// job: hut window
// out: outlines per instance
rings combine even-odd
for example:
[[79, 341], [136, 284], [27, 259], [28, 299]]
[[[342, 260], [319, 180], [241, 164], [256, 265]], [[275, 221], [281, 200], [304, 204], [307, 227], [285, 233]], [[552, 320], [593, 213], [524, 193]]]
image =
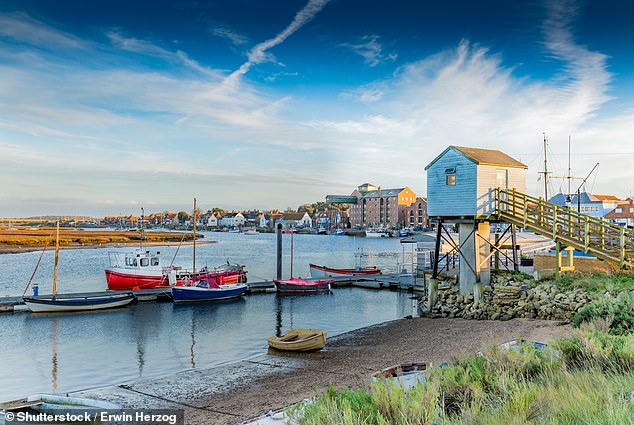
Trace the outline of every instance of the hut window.
[[456, 184], [456, 178], [455, 173], [451, 173], [446, 175], [446, 185], [451, 186], [455, 186]]
[[141, 258], [140, 261], [140, 265], [143, 267], [147, 267], [149, 264], [149, 259], [147, 258]]

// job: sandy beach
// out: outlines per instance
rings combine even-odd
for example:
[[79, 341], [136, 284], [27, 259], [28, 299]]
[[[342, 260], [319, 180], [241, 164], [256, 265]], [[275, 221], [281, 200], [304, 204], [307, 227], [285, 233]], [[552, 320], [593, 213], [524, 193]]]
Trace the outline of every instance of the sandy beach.
[[571, 331], [570, 326], [551, 321], [520, 319], [505, 321], [479, 321], [475, 320], [415, 318], [399, 320], [360, 329], [328, 339], [325, 351], [313, 353], [288, 353], [272, 352], [220, 367], [205, 369], [194, 369], [160, 378], [148, 379], [134, 383], [75, 393], [75, 395], [109, 400], [128, 408], [160, 408], [185, 409], [185, 424], [236, 424], [265, 412], [285, 407], [322, 392], [331, 385], [337, 388], [369, 386], [373, 372], [397, 363], [411, 361], [426, 361], [434, 364], [479, 351], [490, 345], [520, 337], [543, 342], [568, 335]]

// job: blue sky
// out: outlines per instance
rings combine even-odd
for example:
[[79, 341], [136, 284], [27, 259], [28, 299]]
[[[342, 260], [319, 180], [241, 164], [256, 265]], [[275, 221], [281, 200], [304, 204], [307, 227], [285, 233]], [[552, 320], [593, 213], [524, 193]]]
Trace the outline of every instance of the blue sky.
[[[142, 205], [148, 211], [189, 209], [195, 195], [201, 208], [282, 208], [322, 200], [329, 193], [349, 194], [357, 185], [368, 181], [385, 188], [407, 186], [424, 197], [427, 188], [424, 167], [450, 144], [502, 150], [529, 165], [527, 183], [530, 194], [541, 195], [537, 174], [543, 166], [542, 134], [549, 136], [549, 162], [556, 176], [568, 173], [568, 136], [572, 141], [572, 175], [584, 177], [598, 161], [598, 172], [588, 180], [587, 190], [624, 197], [634, 195], [634, 140], [633, 3], [626, 1], [444, 2], [332, 0], [218, 1], [1, 1], [0, 15], [0, 216], [137, 213]], [[568, 190], [563, 180], [553, 178], [550, 191]]]

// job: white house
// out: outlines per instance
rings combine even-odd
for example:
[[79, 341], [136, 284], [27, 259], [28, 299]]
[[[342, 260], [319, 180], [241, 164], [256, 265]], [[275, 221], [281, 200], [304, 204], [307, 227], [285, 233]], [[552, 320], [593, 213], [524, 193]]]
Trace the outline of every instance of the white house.
[[245, 224], [245, 217], [240, 213], [227, 213], [220, 221], [220, 225], [228, 227], [236, 227], [241, 226]]
[[630, 228], [634, 228], [634, 199], [629, 198], [619, 203], [614, 210], [605, 215], [605, 219], [612, 223], [622, 226]]
[[454, 146], [450, 146], [426, 166], [427, 176], [427, 213], [430, 218], [464, 218], [486, 217], [492, 214], [495, 208], [495, 188], [513, 189], [526, 194], [526, 172], [527, 166], [498, 150], [494, 150]]
[[219, 226], [218, 225], [218, 219], [216, 215], [216, 213], [214, 213], [207, 217], [207, 225], [206, 223], [207, 228], [211, 228]]
[[285, 228], [289, 227], [298, 228], [312, 228], [312, 220], [309, 215], [305, 212], [284, 212], [280, 220], [279, 221]]

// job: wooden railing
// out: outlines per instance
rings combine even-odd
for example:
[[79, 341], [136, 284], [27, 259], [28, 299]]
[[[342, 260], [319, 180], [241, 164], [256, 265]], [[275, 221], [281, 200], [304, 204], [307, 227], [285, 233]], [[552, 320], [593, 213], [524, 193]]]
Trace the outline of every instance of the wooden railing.
[[600, 258], [617, 264], [621, 267], [634, 268], [634, 231], [623, 227], [612, 224], [602, 219], [586, 215], [566, 207], [557, 205], [547, 202], [543, 199], [530, 196], [512, 189], [508, 190], [496, 188], [496, 215], [500, 219], [544, 236]]

